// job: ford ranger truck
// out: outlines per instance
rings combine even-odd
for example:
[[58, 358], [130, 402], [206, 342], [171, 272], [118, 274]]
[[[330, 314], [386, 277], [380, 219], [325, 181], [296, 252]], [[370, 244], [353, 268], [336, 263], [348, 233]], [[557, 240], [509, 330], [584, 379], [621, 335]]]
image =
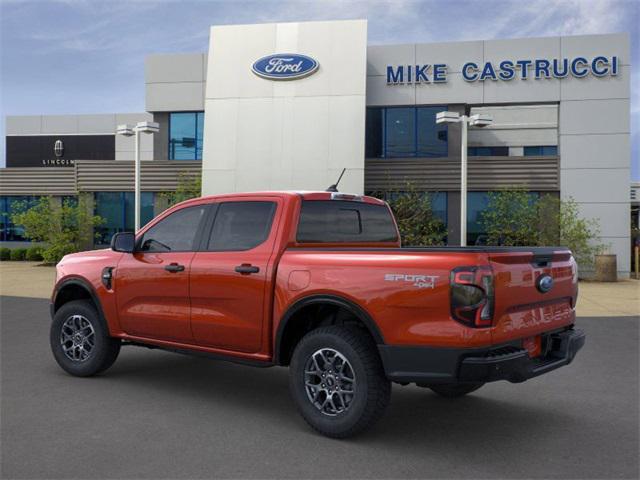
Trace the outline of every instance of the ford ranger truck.
[[585, 341], [584, 333], [574, 327], [578, 288], [576, 263], [567, 248], [446, 247], [401, 249], [399, 232], [388, 204], [375, 198], [331, 192], [270, 192], [218, 195], [189, 200], [168, 209], [135, 234], [122, 232], [113, 236], [111, 248], [66, 255], [57, 266], [57, 277], [52, 297], [50, 343], [56, 362], [71, 375], [88, 376], [103, 372], [114, 363], [122, 346], [144, 346], [262, 366], [289, 366], [290, 393], [300, 414], [314, 429], [329, 437], [343, 438], [360, 432], [380, 418], [389, 402], [392, 382], [424, 386], [445, 397], [458, 397], [477, 390], [486, 383], [501, 380], [518, 383], [569, 364]]

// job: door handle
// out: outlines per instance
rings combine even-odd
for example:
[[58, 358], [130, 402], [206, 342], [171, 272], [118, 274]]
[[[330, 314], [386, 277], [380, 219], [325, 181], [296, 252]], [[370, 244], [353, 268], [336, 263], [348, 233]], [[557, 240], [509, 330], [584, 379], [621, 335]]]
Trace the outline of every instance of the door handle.
[[176, 263], [172, 263], [166, 266], [163, 268], [167, 271], [174, 273], [184, 271], [185, 269], [184, 265], [180, 265]]
[[251, 265], [252, 264], [241, 264], [243, 265], [236, 266], [235, 269], [236, 272], [246, 275], [248, 274], [257, 273], [260, 271], [259, 267]]

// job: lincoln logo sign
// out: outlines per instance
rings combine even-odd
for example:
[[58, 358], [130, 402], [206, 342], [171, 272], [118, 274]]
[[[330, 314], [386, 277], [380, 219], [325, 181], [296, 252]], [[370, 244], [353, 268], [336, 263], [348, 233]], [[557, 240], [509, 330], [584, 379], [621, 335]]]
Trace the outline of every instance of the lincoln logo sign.
[[[620, 69], [620, 59], [616, 56], [597, 56], [589, 58], [578, 56], [573, 58], [537, 59], [510, 59], [493, 62], [467, 62], [462, 65], [459, 71], [466, 82], [500, 81], [521, 80], [559, 79], [571, 76], [575, 78], [617, 76]], [[386, 83], [390, 85], [401, 84], [416, 84], [447, 83], [448, 65], [443, 63], [432, 64], [398, 65], [388, 65], [386, 71]]]
[[54, 146], [54, 153], [57, 158], [59, 158], [63, 156], [64, 152], [64, 146], [62, 140], [59, 139], [55, 141]]
[[262, 78], [273, 80], [293, 80], [306, 77], [316, 72], [319, 66], [317, 61], [307, 56], [298, 54], [275, 54], [260, 58], [253, 64], [252, 69], [253, 73]]

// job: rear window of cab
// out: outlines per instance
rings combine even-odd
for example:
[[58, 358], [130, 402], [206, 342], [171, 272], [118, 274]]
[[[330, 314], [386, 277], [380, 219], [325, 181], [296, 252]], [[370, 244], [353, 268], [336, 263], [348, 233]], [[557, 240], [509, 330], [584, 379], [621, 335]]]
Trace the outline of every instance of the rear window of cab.
[[296, 239], [298, 243], [351, 243], [374, 242], [394, 242], [398, 240], [394, 221], [389, 209], [386, 205], [378, 205], [352, 201], [328, 200], [306, 200], [302, 204]]

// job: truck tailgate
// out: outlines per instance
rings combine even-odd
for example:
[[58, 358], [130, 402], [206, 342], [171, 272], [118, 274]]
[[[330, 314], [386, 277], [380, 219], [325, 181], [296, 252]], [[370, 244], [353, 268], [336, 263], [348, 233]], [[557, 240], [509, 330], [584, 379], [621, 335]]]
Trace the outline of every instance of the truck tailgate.
[[575, 306], [578, 290], [576, 264], [569, 250], [536, 248], [529, 251], [524, 250], [487, 252], [495, 277], [495, 298], [494, 327], [492, 331], [492, 341], [497, 344], [506, 343], [513, 340], [534, 337], [540, 333], [560, 329], [575, 323]]

